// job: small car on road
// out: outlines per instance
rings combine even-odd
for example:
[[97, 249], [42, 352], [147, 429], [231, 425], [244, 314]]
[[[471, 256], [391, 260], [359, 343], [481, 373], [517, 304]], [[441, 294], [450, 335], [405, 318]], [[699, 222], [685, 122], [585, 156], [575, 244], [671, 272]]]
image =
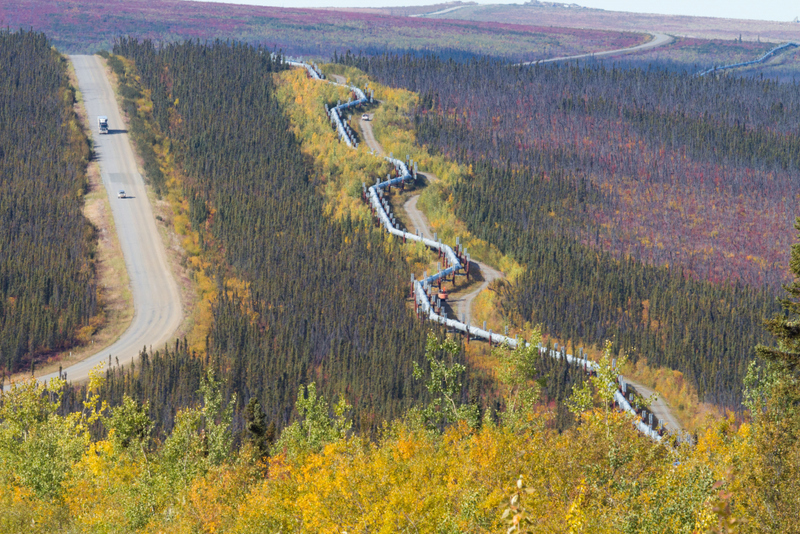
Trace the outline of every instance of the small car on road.
[[367, 114], [363, 114], [361, 118], [361, 120], [368, 121], [370, 120], [370, 116]]
[[118, 198], [122, 199], [126, 198], [126, 194], [124, 190], [119, 190], [118, 193]]

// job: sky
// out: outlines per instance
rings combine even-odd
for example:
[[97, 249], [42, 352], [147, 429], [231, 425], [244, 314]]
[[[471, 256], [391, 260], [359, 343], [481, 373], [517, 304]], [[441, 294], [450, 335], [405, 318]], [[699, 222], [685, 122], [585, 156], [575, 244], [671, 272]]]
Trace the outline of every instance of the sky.
[[[574, 0], [574, 3], [584, 6], [616, 11], [627, 11], [631, 12], [721, 17], [728, 18], [783, 21], [791, 21], [800, 15], [800, 0], [582, 0]], [[383, 7], [421, 5], [428, 5], [444, 2], [448, 0], [213, 0], [230, 3], [284, 7]], [[496, 0], [478, 0], [482, 4], [504, 4], [523, 3], [522, 1]]]
[[789, 21], [800, 15], [800, 1], [794, 0], [650, 0], [646, 1], [638, 0], [577, 0], [577, 4], [589, 7], [618, 11], [622, 11], [676, 15], [704, 16], [743, 19]]

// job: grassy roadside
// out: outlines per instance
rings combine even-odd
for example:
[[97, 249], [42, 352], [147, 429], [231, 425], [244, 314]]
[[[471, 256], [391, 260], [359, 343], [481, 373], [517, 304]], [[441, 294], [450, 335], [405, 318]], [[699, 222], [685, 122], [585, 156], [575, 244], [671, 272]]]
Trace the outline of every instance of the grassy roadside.
[[[453, 243], [458, 235], [473, 257], [503, 272], [511, 283], [525, 268], [491, 244], [476, 238], [467, 230], [466, 225], [455, 217], [451, 184], [472, 174], [472, 169], [431, 153], [425, 148], [417, 145], [410, 117], [419, 95], [406, 90], [386, 87], [371, 80], [362, 72], [354, 68], [338, 64], [329, 64], [321, 67], [326, 74], [337, 74], [345, 77], [349, 83], [362, 86], [367, 83], [375, 90], [375, 97], [383, 103], [373, 110], [373, 133], [386, 152], [404, 158], [406, 154], [419, 163], [420, 170], [435, 174], [440, 180], [428, 185], [420, 195], [418, 206], [428, 218], [432, 228], [445, 242]], [[634, 364], [630, 364], [622, 370], [624, 375], [653, 389], [671, 406], [673, 413], [687, 430], [694, 431], [706, 425], [709, 418], [718, 419], [724, 416], [715, 406], [699, 401], [696, 389], [685, 380], [682, 373], [666, 368], [652, 368], [645, 359]], [[535, 325], [507, 317], [499, 307], [499, 283], [478, 295], [472, 306], [473, 324], [480, 325], [486, 320], [486, 327], [498, 332], [509, 326], [509, 335], [528, 339], [533, 333]], [[471, 363], [484, 369], [495, 370], [497, 363], [485, 343], [471, 343], [467, 350]], [[571, 351], [576, 351], [572, 341], [545, 335], [543, 341], [571, 346]], [[599, 359], [602, 355], [602, 343], [587, 349], [591, 359]]]

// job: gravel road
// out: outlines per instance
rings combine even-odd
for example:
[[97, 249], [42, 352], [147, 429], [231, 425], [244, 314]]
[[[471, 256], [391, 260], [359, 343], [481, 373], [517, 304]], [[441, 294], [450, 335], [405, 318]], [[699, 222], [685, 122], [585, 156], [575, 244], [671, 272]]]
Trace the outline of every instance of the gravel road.
[[650, 49], [669, 44], [675, 39], [668, 35], [660, 33], [652, 33], [653, 38], [649, 41], [640, 45], [626, 48], [569, 56], [560, 57], [522, 63], [519, 65], [530, 65], [532, 64], [574, 60], [588, 58], [600, 58], [608, 56], [620, 55], [644, 51]]
[[[110, 346], [65, 369], [69, 381], [75, 382], [86, 381], [90, 370], [100, 362], [108, 363], [110, 354], [113, 364], [128, 365], [136, 358], [143, 347], [160, 348], [173, 337], [183, 318], [179, 290], [167, 261], [166, 252], [158, 231], [143, 179], [138, 172], [133, 149], [111, 86], [99, 57], [78, 55], [70, 57], [74, 66], [85, 103], [103, 181], [111, 203], [113, 215], [127, 269], [130, 277], [134, 309], [134, 316], [128, 329]], [[98, 135], [96, 118], [99, 114], [109, 117], [109, 135]], [[57, 375], [53, 373], [37, 377], [41, 381], [45, 381]], [[124, 190], [128, 198], [118, 199], [118, 190]]]

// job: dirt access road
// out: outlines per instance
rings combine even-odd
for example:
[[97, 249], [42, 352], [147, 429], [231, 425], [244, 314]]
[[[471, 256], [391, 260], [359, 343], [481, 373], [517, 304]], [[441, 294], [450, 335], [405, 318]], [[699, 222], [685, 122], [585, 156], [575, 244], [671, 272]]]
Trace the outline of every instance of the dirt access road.
[[[470, 272], [476, 274], [473, 278], [480, 282], [476, 288], [466, 293], [448, 299], [449, 303], [456, 313], [456, 319], [461, 320], [467, 324], [471, 324], [471, 315], [472, 303], [479, 294], [488, 287], [491, 282], [503, 277], [502, 273], [484, 263], [472, 261], [470, 265]], [[414, 230], [422, 233], [423, 237], [433, 239], [429, 223], [425, 215], [417, 208], [418, 195], [414, 195], [405, 202], [404, 207], [410, 223]], [[374, 136], [371, 125], [371, 114], [370, 121], [360, 120], [361, 131], [365, 141], [372, 150], [379, 154], [384, 154], [383, 149]], [[438, 181], [437, 177], [430, 173], [418, 172], [430, 183]]]
[[[662, 398], [657, 396], [656, 400], [648, 407], [659, 419], [663, 421], [668, 432], [672, 433], [677, 435], [681, 441], [688, 441], [688, 436], [684, 435], [683, 429], [678, 420], [674, 417], [668, 404]], [[625, 381], [634, 387], [639, 394], [645, 398], [651, 397], [653, 395], [659, 395], [655, 391], [641, 384], [631, 380], [625, 376]]]
[[[161, 347], [171, 339], [183, 319], [183, 314], [178, 286], [168, 265], [166, 252], [158, 231], [142, 177], [138, 172], [133, 149], [111, 86], [99, 57], [78, 55], [70, 57], [75, 69], [93, 134], [95, 152], [99, 160], [102, 181], [108, 194], [121, 247], [130, 279], [133, 298], [134, 316], [128, 329], [112, 345], [65, 369], [69, 381], [78, 382], [87, 380], [90, 370], [100, 362], [108, 363], [110, 354], [113, 364], [127, 365], [136, 358], [143, 347]], [[96, 130], [96, 118], [99, 114], [109, 117], [109, 135], [99, 135]], [[37, 377], [40, 382], [57, 376], [57, 372]], [[117, 199], [118, 190], [124, 190], [129, 198]]]

